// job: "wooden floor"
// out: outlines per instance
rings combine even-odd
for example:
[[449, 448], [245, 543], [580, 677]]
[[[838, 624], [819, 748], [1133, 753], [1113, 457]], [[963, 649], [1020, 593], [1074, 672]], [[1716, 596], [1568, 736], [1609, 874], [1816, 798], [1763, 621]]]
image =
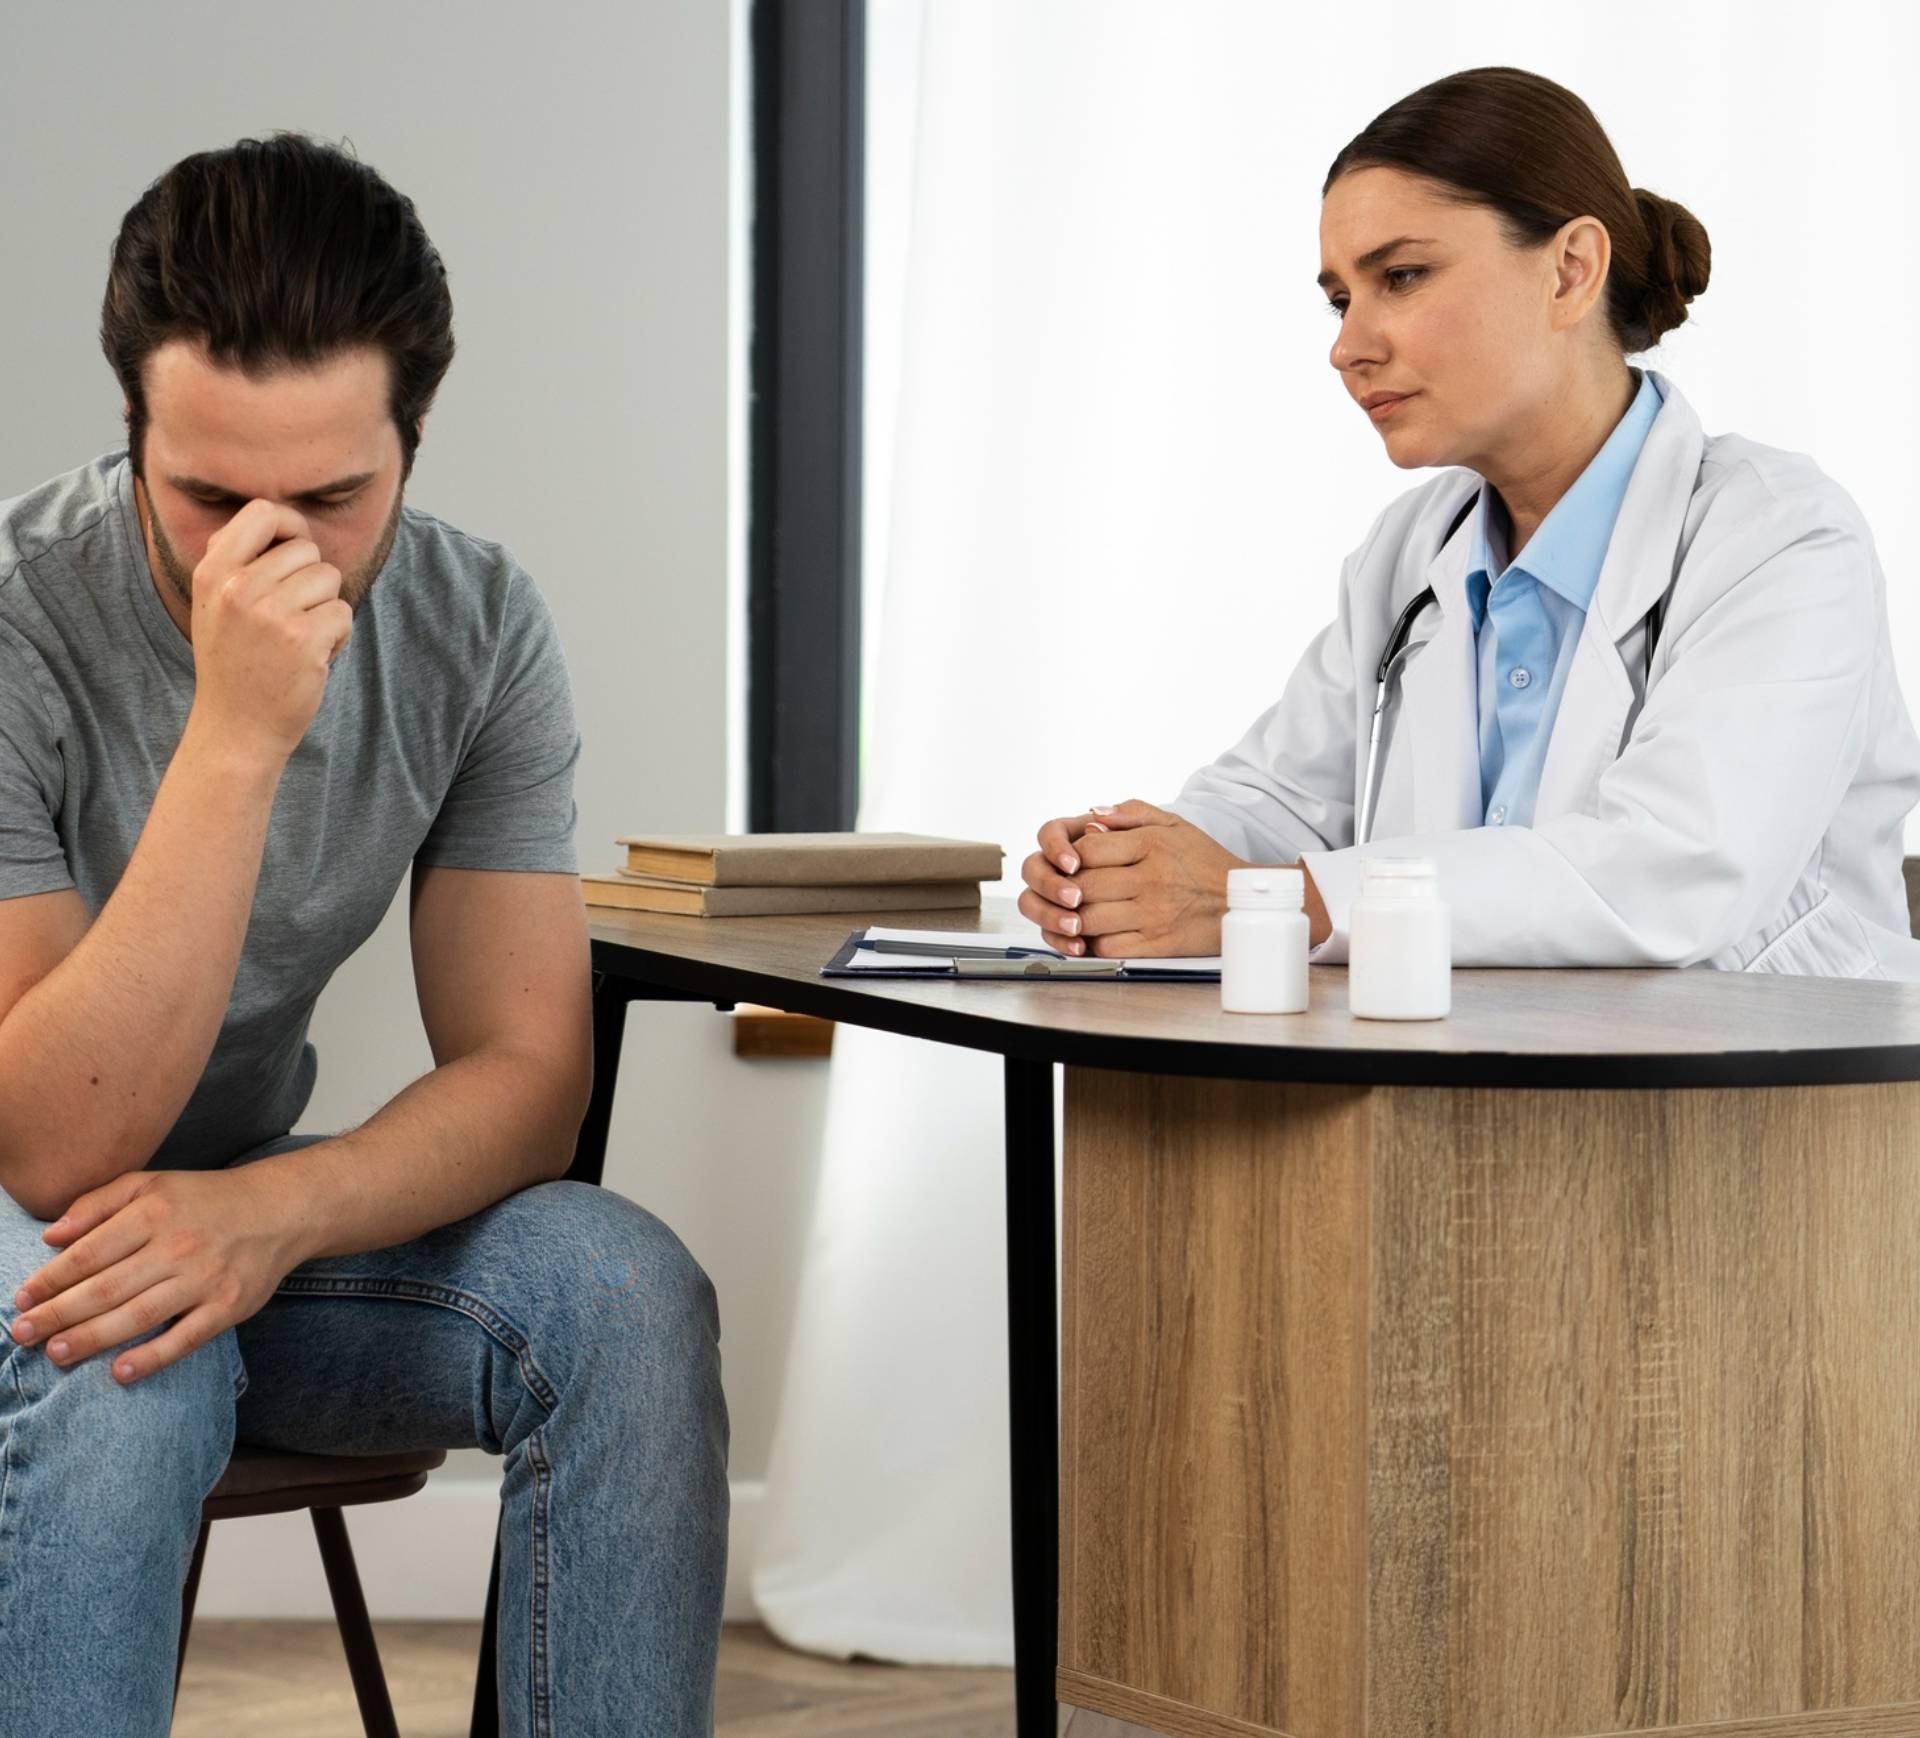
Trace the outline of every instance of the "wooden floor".
[[[724, 1738], [811, 1738], [886, 1734], [890, 1738], [1012, 1738], [1012, 1673], [1008, 1671], [929, 1669], [826, 1661], [787, 1650], [756, 1626], [729, 1626], [724, 1635], [719, 1672], [717, 1732]], [[194, 1622], [172, 1730], [173, 1738], [252, 1738], [269, 1729], [278, 1738], [361, 1738], [361, 1727], [337, 1630], [330, 1622], [201, 1621]], [[478, 1624], [380, 1621], [374, 1626], [402, 1738], [466, 1738], [479, 1641]]]

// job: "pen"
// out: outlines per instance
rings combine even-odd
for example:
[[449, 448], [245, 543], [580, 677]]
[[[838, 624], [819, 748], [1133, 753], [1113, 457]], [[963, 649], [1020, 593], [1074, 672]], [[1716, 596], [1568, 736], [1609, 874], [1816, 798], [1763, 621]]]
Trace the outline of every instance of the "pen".
[[967, 943], [941, 944], [883, 939], [865, 941], [862, 945], [870, 951], [935, 957], [939, 958], [1003, 960], [1024, 958], [1061, 959], [1065, 957], [1047, 948], [1016, 946], [987, 947]]

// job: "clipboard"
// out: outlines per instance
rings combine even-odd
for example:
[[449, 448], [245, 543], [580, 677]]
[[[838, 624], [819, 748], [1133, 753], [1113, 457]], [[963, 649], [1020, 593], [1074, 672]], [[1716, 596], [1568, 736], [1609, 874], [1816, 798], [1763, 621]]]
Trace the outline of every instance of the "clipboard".
[[[900, 954], [900, 964], [881, 968], [852, 966], [867, 932], [861, 928], [852, 932], [819, 973], [824, 977], [864, 980], [938, 980], [978, 982], [1219, 983], [1218, 970], [1129, 970], [1122, 961], [1068, 959], [1032, 951], [1015, 953], [1011, 958], [981, 957], [976, 943], [969, 955], [920, 964], [912, 954]], [[965, 936], [955, 936], [956, 947], [968, 947]]]

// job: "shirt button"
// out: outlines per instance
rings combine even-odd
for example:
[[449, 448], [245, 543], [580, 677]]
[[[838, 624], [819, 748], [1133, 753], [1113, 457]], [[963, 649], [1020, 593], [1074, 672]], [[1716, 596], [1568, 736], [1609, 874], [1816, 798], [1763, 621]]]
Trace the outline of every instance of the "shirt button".
[[1517, 689], [1523, 689], [1529, 686], [1531, 679], [1529, 671], [1524, 668], [1517, 667], [1511, 671], [1509, 679], [1512, 686]]
[[1504, 805], [1494, 807], [1490, 812], [1488, 818], [1489, 824], [1497, 826], [1503, 824], [1506, 814], [1506, 809]]

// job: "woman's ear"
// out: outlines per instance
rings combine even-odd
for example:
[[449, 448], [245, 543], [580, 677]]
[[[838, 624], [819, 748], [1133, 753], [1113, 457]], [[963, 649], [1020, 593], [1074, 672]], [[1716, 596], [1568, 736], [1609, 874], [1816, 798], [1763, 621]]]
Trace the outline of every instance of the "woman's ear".
[[1596, 218], [1581, 216], [1566, 223], [1549, 244], [1556, 274], [1551, 316], [1555, 330], [1568, 330], [1579, 324], [1603, 298], [1611, 258], [1611, 240], [1605, 226]]

